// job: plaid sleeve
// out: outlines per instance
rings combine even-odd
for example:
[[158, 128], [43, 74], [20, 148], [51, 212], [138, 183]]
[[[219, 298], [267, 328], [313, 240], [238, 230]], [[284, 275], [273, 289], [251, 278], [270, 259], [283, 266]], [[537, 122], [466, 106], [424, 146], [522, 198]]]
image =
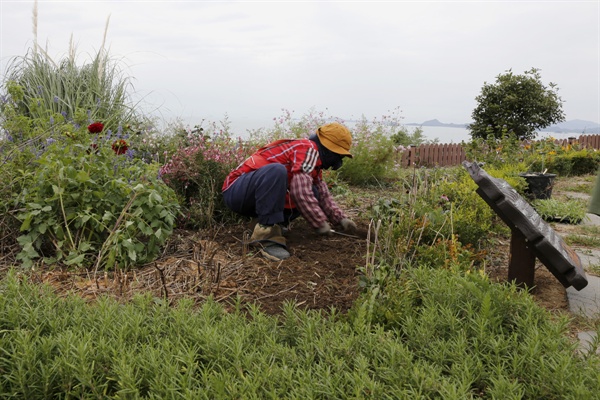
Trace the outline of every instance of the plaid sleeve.
[[321, 208], [318, 201], [315, 196], [312, 189], [313, 183], [313, 178], [309, 175], [305, 173], [297, 173], [292, 176], [290, 184], [290, 194], [297, 207], [303, 216], [313, 228], [319, 228], [327, 221], [327, 217]]
[[334, 201], [330, 193], [326, 183], [322, 180], [320, 180], [316, 183], [319, 194], [319, 205], [328, 218], [332, 224], [339, 224], [342, 219], [346, 218], [345, 214]]

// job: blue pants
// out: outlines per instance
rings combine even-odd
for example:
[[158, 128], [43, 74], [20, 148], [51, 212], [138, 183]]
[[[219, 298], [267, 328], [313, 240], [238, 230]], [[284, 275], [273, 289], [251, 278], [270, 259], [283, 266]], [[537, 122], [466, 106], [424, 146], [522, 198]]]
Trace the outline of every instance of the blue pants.
[[288, 179], [285, 165], [274, 163], [263, 166], [259, 169], [243, 175], [238, 178], [223, 194], [225, 203], [232, 211], [245, 216], [254, 217], [258, 217], [258, 223], [265, 225], [271, 225], [281, 223], [285, 220], [284, 214], [285, 200]]

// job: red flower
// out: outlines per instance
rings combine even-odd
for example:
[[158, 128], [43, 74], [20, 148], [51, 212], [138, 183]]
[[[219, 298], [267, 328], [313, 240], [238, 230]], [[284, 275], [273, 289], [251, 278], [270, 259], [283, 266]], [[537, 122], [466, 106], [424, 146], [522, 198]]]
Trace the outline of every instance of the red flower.
[[88, 126], [88, 131], [91, 133], [99, 133], [103, 131], [104, 125], [100, 122], [94, 122]]
[[111, 147], [113, 151], [118, 155], [124, 154], [128, 149], [128, 144], [125, 140], [121, 139], [114, 141]]
[[98, 153], [98, 145], [96, 143], [92, 143], [91, 145], [90, 143], [90, 147], [87, 151], [88, 155], [89, 154], [93, 152], [94, 153]]

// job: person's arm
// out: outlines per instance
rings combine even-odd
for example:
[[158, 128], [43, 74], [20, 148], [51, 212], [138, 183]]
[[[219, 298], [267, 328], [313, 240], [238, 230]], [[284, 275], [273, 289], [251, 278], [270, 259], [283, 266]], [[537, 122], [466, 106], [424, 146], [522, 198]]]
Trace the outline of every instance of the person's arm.
[[335, 225], [340, 224], [343, 219], [347, 218], [346, 214], [342, 210], [335, 202], [332, 197], [330, 193], [326, 183], [322, 180], [318, 180], [316, 184], [319, 195], [319, 206], [323, 211], [327, 217], [330, 222]]
[[318, 229], [324, 226], [328, 218], [319, 205], [319, 202], [316, 198], [312, 189], [313, 183], [313, 179], [309, 174], [303, 173], [297, 173], [292, 176], [289, 189], [292, 199], [303, 216], [309, 223], [312, 227]]

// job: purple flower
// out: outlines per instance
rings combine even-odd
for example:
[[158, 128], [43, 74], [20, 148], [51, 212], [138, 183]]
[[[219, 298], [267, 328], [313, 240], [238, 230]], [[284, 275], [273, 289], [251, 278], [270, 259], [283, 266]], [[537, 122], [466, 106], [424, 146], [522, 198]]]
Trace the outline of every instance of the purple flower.
[[59, 101], [59, 97], [55, 95], [53, 98], [53, 102], [56, 103], [60, 102]]
[[127, 158], [127, 159], [131, 160], [133, 159], [135, 154], [135, 150], [129, 149], [128, 149], [125, 154]]

